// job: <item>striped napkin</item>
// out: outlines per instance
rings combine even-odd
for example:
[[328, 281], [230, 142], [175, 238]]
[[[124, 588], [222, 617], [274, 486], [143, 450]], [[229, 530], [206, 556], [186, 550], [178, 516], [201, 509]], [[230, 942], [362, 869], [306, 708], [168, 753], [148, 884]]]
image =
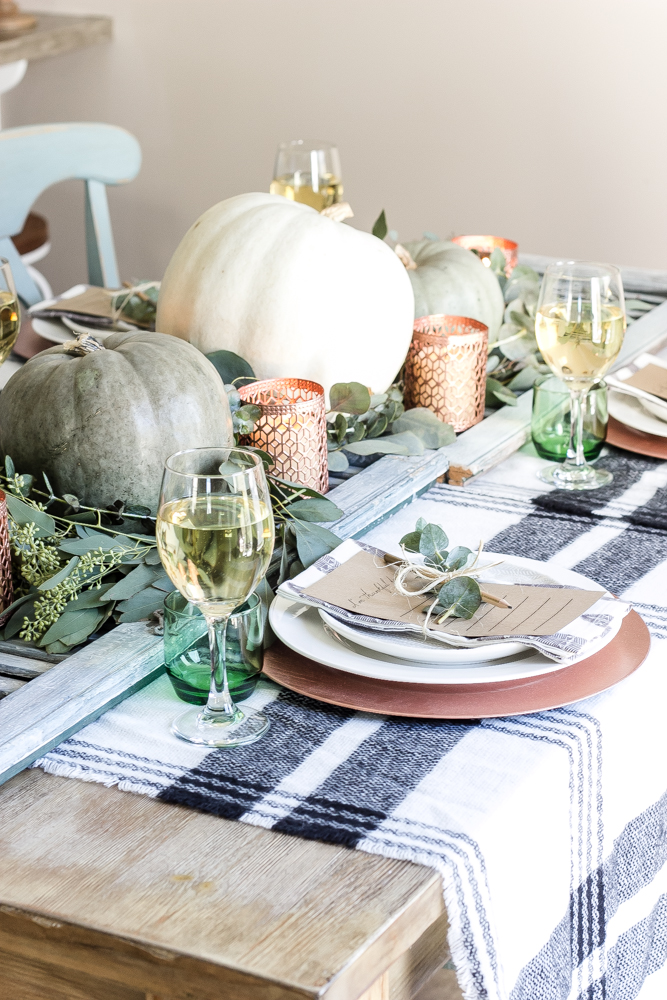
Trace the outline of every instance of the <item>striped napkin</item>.
[[[516, 635], [494, 636], [492, 642], [519, 642], [534, 649], [554, 661], [567, 665], [595, 654], [614, 638], [631, 606], [605, 591], [602, 597], [583, 614], [570, 623], [567, 628], [552, 635]], [[358, 630], [361, 638], [365, 632], [380, 632], [405, 638], [406, 634], [414, 636], [415, 645], [423, 642], [424, 632], [420, 626], [407, 622], [388, 620], [352, 612], [305, 593], [305, 589], [320, 581], [359, 552], [365, 550], [383, 559], [385, 552], [359, 540], [349, 539], [293, 579], [282, 584], [278, 591], [279, 595], [289, 600], [321, 608], [334, 618]], [[473, 648], [489, 645], [489, 637], [471, 638], [429, 629], [427, 633], [429, 638], [450, 646], [461, 648]], [[525, 582], [517, 577], [516, 567], [512, 567], [512, 582]], [[553, 586], [545, 575], [542, 585]]]

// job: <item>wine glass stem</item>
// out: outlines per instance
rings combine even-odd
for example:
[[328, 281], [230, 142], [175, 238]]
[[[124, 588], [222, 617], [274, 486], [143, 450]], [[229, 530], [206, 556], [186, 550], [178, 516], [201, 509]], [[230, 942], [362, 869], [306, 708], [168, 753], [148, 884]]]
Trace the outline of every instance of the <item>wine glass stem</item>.
[[228, 616], [221, 618], [207, 618], [211, 664], [211, 679], [208, 699], [204, 715], [208, 717], [214, 716], [220, 722], [225, 721], [225, 717], [234, 722], [236, 710], [229, 691], [226, 661], [226, 639]]
[[586, 465], [584, 450], [583, 430], [584, 416], [584, 403], [589, 387], [582, 389], [570, 389], [571, 416], [570, 427], [570, 439], [567, 453], [566, 464], [577, 468], [581, 468]]

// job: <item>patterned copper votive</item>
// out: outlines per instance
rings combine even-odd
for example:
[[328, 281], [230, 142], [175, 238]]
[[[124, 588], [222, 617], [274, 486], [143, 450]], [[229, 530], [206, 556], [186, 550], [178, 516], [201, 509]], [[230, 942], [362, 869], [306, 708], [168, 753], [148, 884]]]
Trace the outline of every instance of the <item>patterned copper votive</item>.
[[244, 436], [240, 443], [263, 449], [274, 458], [276, 475], [324, 493], [328, 487], [326, 420], [324, 389], [319, 383], [296, 378], [279, 378], [252, 383], [238, 389], [244, 403], [252, 403], [261, 407], [262, 413], [251, 435]]
[[427, 407], [459, 433], [482, 420], [484, 413], [488, 334], [488, 327], [480, 322], [466, 317], [442, 315], [423, 316], [415, 320], [412, 340], [405, 363], [405, 388], [404, 395], [406, 408]]
[[11, 556], [9, 538], [8, 519], [5, 493], [0, 490], [0, 615], [13, 601], [13, 590]]
[[490, 257], [495, 249], [499, 249], [503, 252], [506, 262], [505, 272], [508, 277], [518, 263], [518, 243], [499, 237], [485, 235], [464, 235], [451, 238], [453, 242], [467, 249], [474, 250], [478, 252], [482, 261], [486, 266], [490, 266]]

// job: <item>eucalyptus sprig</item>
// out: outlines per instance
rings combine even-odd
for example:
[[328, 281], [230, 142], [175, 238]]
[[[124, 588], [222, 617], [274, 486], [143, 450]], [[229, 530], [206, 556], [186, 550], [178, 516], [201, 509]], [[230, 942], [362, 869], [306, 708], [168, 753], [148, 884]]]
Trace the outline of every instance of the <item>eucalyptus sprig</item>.
[[[433, 615], [437, 624], [441, 624], [449, 617], [469, 619], [474, 615], [482, 602], [491, 597], [494, 604], [496, 599], [481, 589], [474, 576], [498, 563], [488, 564], [482, 567], [478, 565], [483, 548], [481, 541], [476, 553], [464, 546], [457, 546], [449, 550], [449, 540], [442, 527], [419, 518], [413, 531], [403, 536], [400, 541], [405, 558], [397, 566], [395, 585], [397, 592], [404, 596], [415, 596], [432, 592], [436, 595], [428, 609], [424, 627], [426, 631]], [[408, 553], [417, 553], [423, 558], [418, 562], [409, 557]]]

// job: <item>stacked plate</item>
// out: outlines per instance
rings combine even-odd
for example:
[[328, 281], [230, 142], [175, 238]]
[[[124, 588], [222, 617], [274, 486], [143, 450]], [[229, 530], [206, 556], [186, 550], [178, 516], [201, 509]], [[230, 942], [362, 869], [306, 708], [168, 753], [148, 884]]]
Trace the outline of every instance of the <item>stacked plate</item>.
[[[618, 389], [610, 382], [609, 387], [608, 408], [611, 419], [607, 439], [610, 443], [641, 454], [651, 455], [655, 457], [667, 457], [667, 402], [646, 393], [642, 395], [631, 395], [628, 391]], [[649, 363], [667, 369], [667, 361], [651, 355], [642, 355], [633, 364], [639, 369]], [[630, 376], [632, 369], [622, 369], [615, 373], [615, 380], [622, 382]]]
[[[455, 685], [510, 681], [540, 676], [563, 669], [563, 664], [552, 660], [521, 643], [493, 641], [473, 649], [448, 646], [439, 641], [401, 634], [372, 632], [340, 621], [325, 611], [286, 599], [279, 595], [271, 606], [270, 619], [273, 630], [286, 646], [312, 661], [345, 672], [379, 680], [407, 683]], [[546, 567], [544, 563], [525, 558], [495, 555], [485, 552], [485, 556], [504, 560], [484, 577], [484, 582], [523, 584], [559, 585], [600, 591], [599, 585], [582, 575], [566, 569]]]
[[61, 305], [63, 301], [80, 295], [87, 290], [88, 285], [75, 285], [56, 299], [39, 302], [29, 310], [33, 329], [38, 335], [55, 344], [63, 344], [76, 338], [78, 334], [88, 333], [101, 341], [112, 334], [121, 331], [138, 331], [139, 328], [122, 320], [117, 321], [113, 327], [76, 321], [70, 317], [54, 318], [45, 319], [39, 316], [39, 312], [57, 303]]

